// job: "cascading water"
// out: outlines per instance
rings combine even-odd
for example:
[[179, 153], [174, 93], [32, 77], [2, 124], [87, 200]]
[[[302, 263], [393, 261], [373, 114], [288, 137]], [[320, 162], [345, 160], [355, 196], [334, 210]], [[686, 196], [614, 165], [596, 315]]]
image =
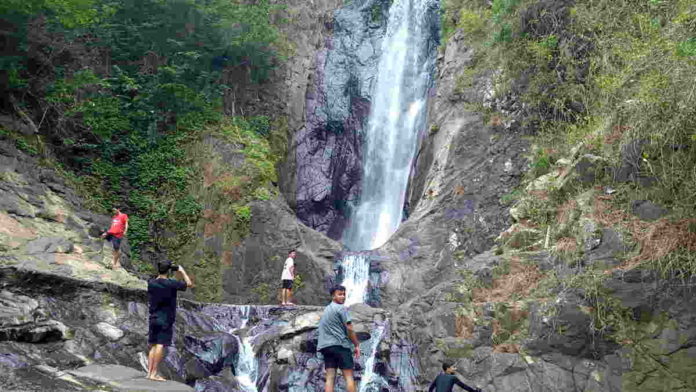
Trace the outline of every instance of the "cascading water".
[[364, 302], [369, 280], [369, 255], [365, 254], [354, 253], [344, 256], [342, 260], [343, 276], [342, 284], [346, 289], [346, 298], [345, 305], [349, 306], [353, 304]]
[[417, 146], [418, 136], [425, 123], [425, 112], [428, 92], [432, 82], [438, 36], [437, 22], [438, 18], [438, 0], [395, 0], [390, 8], [386, 34], [382, 44], [382, 53], [378, 68], [377, 81], [365, 138], [364, 169], [361, 194], [357, 205], [353, 206], [350, 222], [343, 236], [343, 241], [350, 249], [359, 250], [374, 249], [384, 244], [397, 228], [402, 219], [403, 209], [411, 166]]
[[[438, 24], [438, 0], [395, 0], [390, 7], [386, 33], [382, 42], [382, 50], [377, 72], [377, 77], [365, 139], [363, 165], [362, 192], [358, 201], [351, 208], [350, 220], [343, 236], [343, 242], [352, 252], [345, 253], [339, 263], [343, 278], [342, 283], [347, 289], [346, 305], [367, 302], [370, 279], [371, 252], [363, 252], [381, 247], [395, 231], [402, 220], [408, 181], [418, 142], [419, 135], [425, 124], [428, 92], [431, 86], [439, 35]], [[386, 323], [377, 327], [372, 333], [369, 355], [366, 360], [358, 391], [367, 392], [390, 390], [388, 383], [374, 370], [377, 352], [386, 327]], [[415, 368], [401, 360], [394, 363], [404, 378], [399, 384], [402, 391], [411, 391]], [[365, 7], [369, 6], [372, 2], [366, 2]]]
[[[240, 338], [236, 335], [239, 342], [239, 349], [237, 362], [235, 366], [237, 379], [244, 391], [249, 392], [257, 392], [258, 390], [256, 383], [258, 372], [258, 360], [254, 354], [253, 346], [251, 342], [252, 336], [245, 336], [244, 338]], [[246, 327], [250, 317], [251, 306], [243, 306], [241, 309], [241, 319], [242, 323], [240, 329]]]
[[360, 383], [359, 392], [378, 392], [382, 390], [381, 386], [384, 384], [384, 380], [379, 375], [375, 374], [374, 369], [376, 355], [386, 327], [386, 325], [378, 325], [372, 334], [370, 341], [370, 350], [368, 359], [365, 361], [364, 370]]

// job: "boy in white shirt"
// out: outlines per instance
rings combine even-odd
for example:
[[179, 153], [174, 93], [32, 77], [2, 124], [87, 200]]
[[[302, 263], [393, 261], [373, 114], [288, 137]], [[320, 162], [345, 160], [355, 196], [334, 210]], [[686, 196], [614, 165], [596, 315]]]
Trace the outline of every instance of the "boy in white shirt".
[[296, 251], [292, 249], [289, 253], [284, 265], [281, 277], [282, 284], [281, 299], [281, 305], [295, 305], [291, 301], [292, 297], [292, 293], [293, 285], [295, 274], [294, 259], [296, 255]]

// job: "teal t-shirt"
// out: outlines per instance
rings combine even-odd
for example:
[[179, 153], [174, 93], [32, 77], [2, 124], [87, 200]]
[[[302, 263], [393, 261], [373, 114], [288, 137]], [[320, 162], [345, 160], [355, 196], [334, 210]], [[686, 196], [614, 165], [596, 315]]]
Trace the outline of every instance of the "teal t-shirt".
[[318, 343], [317, 350], [332, 346], [342, 346], [349, 349], [353, 349], [353, 344], [348, 337], [346, 324], [351, 322], [351, 318], [347, 309], [344, 305], [338, 304], [332, 301], [325, 309], [323, 314], [319, 322], [318, 333]]

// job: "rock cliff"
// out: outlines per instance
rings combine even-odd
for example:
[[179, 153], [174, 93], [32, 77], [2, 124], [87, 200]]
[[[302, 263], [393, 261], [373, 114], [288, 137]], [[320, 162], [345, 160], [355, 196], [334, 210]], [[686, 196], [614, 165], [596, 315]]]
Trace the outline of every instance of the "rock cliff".
[[386, 28], [385, 17], [388, 1], [353, 1], [336, 11], [331, 22], [332, 33], [326, 40], [326, 46], [316, 53], [316, 70], [306, 94], [305, 123], [293, 133], [288, 165], [284, 173], [294, 186], [290, 191], [290, 202], [300, 220], [310, 227], [335, 239], [340, 239], [347, 220], [347, 203], [360, 195], [360, 182], [362, 175], [362, 133], [369, 113], [382, 37]]

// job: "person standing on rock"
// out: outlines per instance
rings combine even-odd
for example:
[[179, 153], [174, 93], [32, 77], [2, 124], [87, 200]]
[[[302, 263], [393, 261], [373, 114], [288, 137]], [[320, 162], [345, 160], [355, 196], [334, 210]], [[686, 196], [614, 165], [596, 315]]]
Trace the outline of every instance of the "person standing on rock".
[[102, 234], [102, 238], [106, 239], [112, 243], [113, 251], [113, 258], [112, 267], [115, 271], [120, 268], [120, 248], [123, 237], [127, 234], [128, 228], [128, 216], [120, 211], [120, 209], [114, 207], [112, 210], [113, 214], [111, 226], [108, 231]]
[[454, 385], [456, 385], [470, 392], [482, 392], [480, 389], [471, 387], [463, 383], [455, 374], [457, 368], [451, 363], [445, 361], [442, 365], [443, 372], [439, 374], [431, 384], [427, 392], [452, 392]]
[[295, 271], [294, 260], [296, 256], [296, 250], [291, 250], [288, 255], [287, 259], [285, 261], [281, 277], [281, 305], [295, 305], [291, 301], [292, 297], [293, 281], [294, 283]]
[[[148, 281], [149, 321], [148, 342], [149, 346], [148, 359], [148, 379], [158, 381], [166, 381], [158, 372], [158, 367], [164, 356], [164, 347], [172, 344], [173, 330], [176, 314], [177, 292], [193, 287], [192, 282], [185, 271], [183, 267], [172, 264], [171, 261], [166, 260], [158, 263], [158, 276]], [[169, 278], [169, 271], [175, 271], [184, 281]]]
[[344, 305], [346, 297], [346, 288], [339, 285], [331, 289], [332, 302], [326, 307], [319, 322], [318, 331], [318, 342], [317, 349], [324, 357], [326, 373], [325, 392], [333, 392], [337, 369], [341, 369], [343, 375], [346, 381], [347, 392], [355, 392], [356, 390], [353, 374], [354, 362], [351, 353], [352, 350], [356, 358], [360, 357], [359, 341], [353, 329], [350, 314]]

